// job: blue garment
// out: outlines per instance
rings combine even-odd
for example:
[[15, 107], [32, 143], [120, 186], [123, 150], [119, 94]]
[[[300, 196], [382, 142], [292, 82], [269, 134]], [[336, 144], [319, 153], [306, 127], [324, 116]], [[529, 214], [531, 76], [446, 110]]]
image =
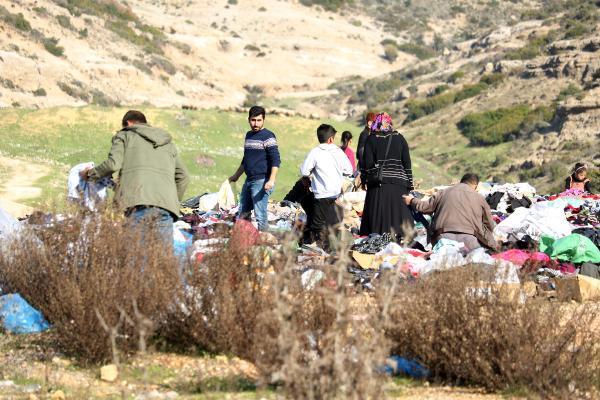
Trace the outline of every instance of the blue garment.
[[265, 191], [264, 186], [266, 179], [263, 179], [257, 180], [251, 180], [247, 179], [244, 183], [240, 196], [239, 217], [250, 220], [251, 211], [254, 209], [256, 219], [258, 223], [258, 229], [261, 231], [268, 231], [268, 223], [267, 212], [268, 200], [273, 190]]
[[280, 167], [280, 156], [276, 138], [273, 132], [263, 128], [257, 132], [250, 131], [246, 134], [244, 146], [244, 156], [242, 162], [248, 181], [253, 181], [263, 179], [269, 179], [272, 167]]
[[126, 214], [127, 217], [136, 224], [142, 223], [146, 218], [150, 218], [155, 227], [159, 230], [161, 236], [166, 243], [172, 246], [173, 240], [173, 227], [174, 219], [171, 213], [168, 211], [159, 207], [149, 206], [138, 206], [129, 210]]

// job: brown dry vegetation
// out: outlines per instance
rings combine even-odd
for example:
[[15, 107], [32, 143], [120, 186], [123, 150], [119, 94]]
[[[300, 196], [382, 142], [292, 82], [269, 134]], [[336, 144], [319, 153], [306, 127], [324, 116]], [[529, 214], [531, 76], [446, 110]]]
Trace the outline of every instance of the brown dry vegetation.
[[[140, 232], [126, 227], [121, 219], [107, 213], [97, 217], [82, 215], [45, 228], [37, 228], [0, 256], [1, 278], [5, 288], [18, 291], [34, 306], [41, 310], [54, 326], [59, 348], [85, 362], [96, 362], [144, 351], [146, 342], [166, 349], [238, 356], [256, 364], [261, 376], [257, 385], [276, 387], [280, 393], [291, 398], [379, 398], [385, 395], [387, 377], [379, 371], [391, 353], [419, 361], [431, 370], [433, 381], [483, 387], [491, 391], [523, 388], [546, 397], [596, 397], [600, 374], [597, 326], [600, 309], [594, 305], [573, 306], [532, 300], [523, 303], [506, 288], [490, 285], [497, 273], [485, 266], [473, 266], [425, 276], [418, 281], [407, 281], [392, 271], [376, 281], [376, 296], [355, 288], [347, 271], [347, 248], [339, 247], [340, 258], [329, 260], [320, 268], [326, 276], [310, 289], [302, 287], [294, 246], [285, 245], [277, 250], [261, 246], [245, 250], [226, 247], [206, 257], [202, 264], [187, 263], [182, 270], [186, 286], [182, 285], [177, 261], [152, 234], [146, 232], [140, 242]], [[281, 243], [293, 243], [296, 238], [285, 238]]]

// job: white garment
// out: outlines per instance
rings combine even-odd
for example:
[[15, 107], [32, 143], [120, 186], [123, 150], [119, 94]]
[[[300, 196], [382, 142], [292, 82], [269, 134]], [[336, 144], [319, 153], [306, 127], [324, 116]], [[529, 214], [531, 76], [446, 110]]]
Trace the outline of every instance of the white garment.
[[354, 171], [345, 153], [337, 145], [324, 143], [311, 150], [304, 161], [300, 169], [301, 176], [311, 176], [311, 187], [316, 199], [337, 197], [341, 194], [344, 175], [351, 176]]
[[4, 210], [0, 208], [0, 238], [6, 238], [11, 234], [15, 233], [19, 230], [20, 226], [19, 222], [14, 217]]
[[528, 235], [534, 240], [539, 241], [542, 234], [556, 239], [567, 236], [571, 234], [572, 228], [566, 219], [564, 211], [554, 207], [548, 202], [540, 202], [533, 205], [528, 209], [523, 207], [518, 208], [508, 217], [496, 226], [494, 230], [494, 236], [505, 241], [510, 234], [514, 234], [520, 240], [523, 236]]
[[89, 162], [87, 163], [82, 163], [75, 166], [70, 170], [68, 178], [68, 200], [77, 202], [81, 202], [84, 206], [95, 212], [97, 204], [98, 204], [106, 200], [108, 187], [113, 187], [114, 185], [112, 178], [106, 177], [96, 181], [86, 181], [80, 178], [79, 174], [82, 170], [95, 167], [93, 162]]

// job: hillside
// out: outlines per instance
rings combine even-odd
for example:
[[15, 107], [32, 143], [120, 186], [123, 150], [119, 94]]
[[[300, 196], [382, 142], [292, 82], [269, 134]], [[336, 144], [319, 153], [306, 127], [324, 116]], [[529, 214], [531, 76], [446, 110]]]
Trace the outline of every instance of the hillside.
[[[381, 57], [382, 49], [377, 45], [385, 35], [365, 17], [365, 25], [358, 25], [353, 17], [304, 6], [295, 2], [269, 1], [249, 2], [220, 0], [198, 1], [157, 1], [137, 0], [125, 2], [109, 0], [94, 1], [84, 0], [24, 0], [3, 3], [0, 9], [0, 107], [48, 107], [62, 105], [78, 106], [86, 104], [109, 105], [146, 103], [157, 106], [177, 106], [188, 104], [203, 108], [239, 106], [250, 95], [261, 94], [284, 101], [289, 97], [303, 98], [321, 94], [336, 79], [353, 74], [370, 77], [392, 70], [413, 60], [414, 56], [406, 54], [391, 62]], [[307, 105], [306, 113], [320, 111]]]
[[322, 106], [334, 113], [346, 108], [349, 119], [358, 117], [368, 110], [387, 110], [400, 122], [414, 153], [439, 165], [455, 177], [468, 170], [477, 172], [487, 179], [499, 181], [530, 181], [544, 191], [558, 191], [574, 162], [583, 161], [597, 167], [600, 160], [600, 102], [600, 27], [599, 5], [593, 2], [573, 0], [522, 12], [518, 21], [489, 31], [482, 36], [446, 47], [441, 53], [379, 77], [367, 80], [356, 77], [340, 81], [330, 87], [339, 93], [334, 101], [325, 97], [321, 99]]

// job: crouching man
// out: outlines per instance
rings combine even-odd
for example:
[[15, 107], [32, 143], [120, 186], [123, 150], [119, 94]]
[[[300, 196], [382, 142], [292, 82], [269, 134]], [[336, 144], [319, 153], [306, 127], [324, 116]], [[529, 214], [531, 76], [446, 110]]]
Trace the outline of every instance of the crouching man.
[[405, 203], [420, 212], [434, 215], [430, 230], [431, 242], [434, 244], [442, 238], [448, 239], [463, 243], [468, 251], [481, 247], [497, 250], [498, 245], [493, 236], [494, 224], [489, 206], [483, 197], [476, 190], [480, 180], [476, 174], [468, 173], [462, 177], [460, 183], [437, 193], [427, 200], [418, 200], [411, 196], [403, 196]]
[[329, 252], [329, 230], [336, 227], [342, 221], [343, 211], [336, 203], [336, 199], [341, 195], [344, 176], [352, 176], [353, 169], [346, 155], [338, 146], [334, 144], [336, 131], [331, 125], [323, 124], [317, 128], [317, 137], [320, 144], [309, 152], [300, 169], [301, 175], [310, 178], [311, 188], [314, 198], [313, 215], [308, 227], [309, 235], [305, 235], [305, 239], [316, 240], [320, 246]]

